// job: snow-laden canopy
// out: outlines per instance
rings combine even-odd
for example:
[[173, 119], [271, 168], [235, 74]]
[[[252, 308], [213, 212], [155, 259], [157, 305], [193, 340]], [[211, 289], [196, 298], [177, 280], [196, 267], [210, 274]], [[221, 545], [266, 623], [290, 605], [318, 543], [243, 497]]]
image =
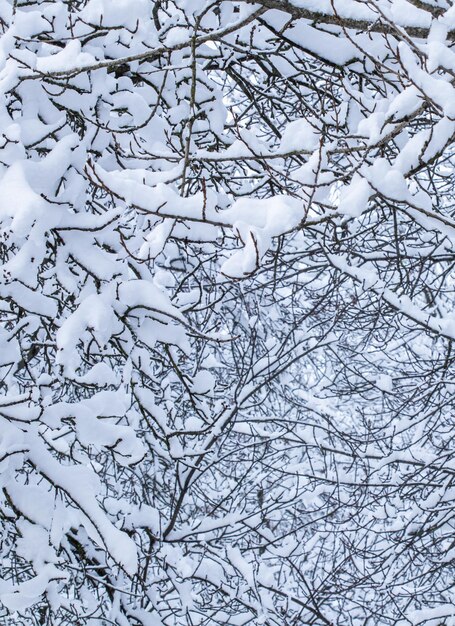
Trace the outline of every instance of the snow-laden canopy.
[[452, 342], [455, 337], [454, 268], [455, 4], [445, 0], [0, 0], [0, 621], [5, 624], [64, 626], [329, 625], [453, 625], [455, 428]]

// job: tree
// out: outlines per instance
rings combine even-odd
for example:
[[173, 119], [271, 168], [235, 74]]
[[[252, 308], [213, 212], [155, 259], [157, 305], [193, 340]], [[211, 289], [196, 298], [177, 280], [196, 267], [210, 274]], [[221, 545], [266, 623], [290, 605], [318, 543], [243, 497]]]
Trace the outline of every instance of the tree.
[[454, 261], [455, 7], [447, 0], [261, 0], [257, 2], [212, 0], [1, 0], [1, 139], [0, 218], [1, 230], [0, 421], [1, 541], [0, 602], [3, 624], [131, 626], [218, 624], [448, 625], [454, 622], [454, 434], [453, 417]]

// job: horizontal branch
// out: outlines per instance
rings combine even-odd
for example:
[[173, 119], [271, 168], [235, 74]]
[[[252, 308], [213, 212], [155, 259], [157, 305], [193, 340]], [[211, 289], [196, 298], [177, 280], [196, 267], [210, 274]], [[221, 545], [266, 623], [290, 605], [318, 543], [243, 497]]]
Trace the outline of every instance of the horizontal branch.
[[[379, 16], [376, 16], [374, 12], [364, 7], [365, 16], [354, 17], [341, 7], [330, 12], [324, 9], [323, 2], [320, 9], [314, 9], [315, 3], [311, 2], [311, 9], [304, 6], [298, 6], [291, 0], [244, 0], [248, 3], [262, 6], [267, 9], [279, 10], [290, 14], [293, 18], [306, 19], [315, 24], [323, 24], [339, 26], [343, 29], [378, 33], [395, 36], [399, 35], [399, 29], [403, 28], [409, 36], [425, 40], [429, 36], [431, 18], [434, 13], [428, 15], [429, 27], [425, 27], [397, 22], [396, 26], [381, 21]], [[455, 30], [450, 30], [446, 38], [450, 41], [455, 41]], [[423, 2], [413, 2], [414, 6], [422, 10], [424, 6]], [[366, 15], [371, 12], [371, 19]]]

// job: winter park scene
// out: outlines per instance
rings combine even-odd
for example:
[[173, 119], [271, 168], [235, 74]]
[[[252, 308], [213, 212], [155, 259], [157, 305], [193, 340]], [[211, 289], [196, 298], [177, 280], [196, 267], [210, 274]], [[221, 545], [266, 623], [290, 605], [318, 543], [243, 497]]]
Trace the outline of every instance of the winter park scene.
[[455, 147], [455, 0], [0, 0], [0, 626], [455, 626]]

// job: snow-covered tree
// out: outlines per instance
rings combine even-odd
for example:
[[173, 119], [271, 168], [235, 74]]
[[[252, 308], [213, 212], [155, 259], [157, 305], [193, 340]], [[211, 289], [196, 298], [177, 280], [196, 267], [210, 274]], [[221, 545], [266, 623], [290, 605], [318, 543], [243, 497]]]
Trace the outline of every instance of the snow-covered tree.
[[455, 253], [455, 4], [443, 0], [0, 0], [0, 521], [0, 623], [30, 626], [365, 625], [445, 625], [455, 624], [455, 427], [454, 423]]

